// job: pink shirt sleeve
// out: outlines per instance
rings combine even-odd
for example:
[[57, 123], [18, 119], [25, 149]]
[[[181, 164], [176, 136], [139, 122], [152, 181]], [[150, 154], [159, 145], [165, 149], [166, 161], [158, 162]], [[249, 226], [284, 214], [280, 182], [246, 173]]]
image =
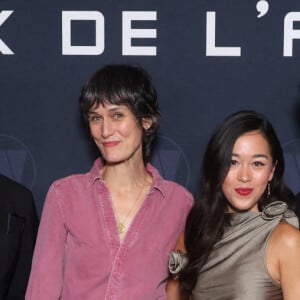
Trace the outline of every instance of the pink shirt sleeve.
[[66, 229], [64, 225], [64, 220], [63, 211], [54, 184], [50, 188], [47, 195], [44, 207], [40, 225], [32, 263], [32, 267], [29, 282], [27, 288], [25, 299], [28, 300], [59, 299], [62, 287], [63, 259], [64, 245], [66, 237]]

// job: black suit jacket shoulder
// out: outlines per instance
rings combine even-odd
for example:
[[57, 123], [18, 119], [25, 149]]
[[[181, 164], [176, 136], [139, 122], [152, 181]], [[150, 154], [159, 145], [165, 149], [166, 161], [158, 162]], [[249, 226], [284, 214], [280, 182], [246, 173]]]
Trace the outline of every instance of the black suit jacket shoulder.
[[0, 174], [0, 299], [13, 300], [24, 299], [27, 284], [30, 272], [32, 258], [38, 227], [39, 221], [32, 194], [28, 189], [21, 185]]

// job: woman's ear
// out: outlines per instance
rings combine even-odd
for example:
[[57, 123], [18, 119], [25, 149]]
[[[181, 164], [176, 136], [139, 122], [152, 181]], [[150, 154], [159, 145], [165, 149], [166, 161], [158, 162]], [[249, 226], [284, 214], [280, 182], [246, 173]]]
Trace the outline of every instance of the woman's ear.
[[148, 118], [142, 118], [142, 125], [145, 130], [147, 130], [151, 127], [153, 122], [152, 123], [152, 119]]
[[273, 167], [269, 177], [269, 181], [271, 181], [273, 178], [277, 163], [277, 159], [273, 165]]

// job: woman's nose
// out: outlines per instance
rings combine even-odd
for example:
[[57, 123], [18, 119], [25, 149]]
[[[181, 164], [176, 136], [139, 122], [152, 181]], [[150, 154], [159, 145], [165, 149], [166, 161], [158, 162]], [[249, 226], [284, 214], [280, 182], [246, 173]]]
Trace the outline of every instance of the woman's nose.
[[107, 137], [113, 134], [114, 132], [113, 125], [112, 121], [108, 119], [104, 119], [101, 125], [101, 133], [102, 137], [106, 138]]
[[242, 166], [239, 171], [238, 174], [238, 178], [237, 178], [239, 181], [246, 182], [250, 181], [252, 178], [252, 176], [250, 168], [247, 166]]

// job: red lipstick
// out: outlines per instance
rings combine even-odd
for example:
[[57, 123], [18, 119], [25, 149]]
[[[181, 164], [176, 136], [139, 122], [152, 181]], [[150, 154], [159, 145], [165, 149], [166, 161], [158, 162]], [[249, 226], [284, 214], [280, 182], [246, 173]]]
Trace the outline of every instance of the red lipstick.
[[105, 142], [102, 142], [102, 145], [105, 147], [113, 147], [119, 144], [121, 142], [117, 141], [109, 141]]
[[239, 195], [246, 196], [250, 194], [253, 190], [252, 188], [236, 188], [235, 190]]

